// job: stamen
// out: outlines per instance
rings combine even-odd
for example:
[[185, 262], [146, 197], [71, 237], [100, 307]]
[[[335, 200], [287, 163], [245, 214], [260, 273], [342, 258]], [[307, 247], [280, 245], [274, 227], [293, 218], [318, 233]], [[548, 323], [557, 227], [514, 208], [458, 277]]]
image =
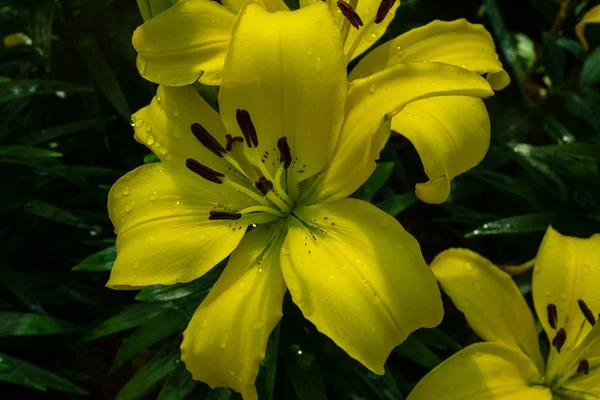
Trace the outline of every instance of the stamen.
[[258, 140], [255, 127], [247, 110], [237, 109], [236, 112], [236, 120], [245, 138], [247, 145], [251, 148], [253, 144], [255, 148], [258, 146]]
[[552, 329], [556, 329], [557, 323], [557, 309], [556, 305], [552, 304], [548, 304], [547, 307], [547, 312], [548, 322]]
[[342, 13], [354, 28], [359, 29], [359, 27], [363, 26], [363, 22], [358, 14], [350, 4], [342, 0], [338, 0], [337, 5]]
[[259, 177], [259, 181], [255, 182], [255, 186], [259, 189], [264, 196], [266, 196], [273, 188], [273, 183], [269, 180], [264, 177]]
[[552, 341], [552, 346], [555, 347], [557, 352], [560, 353], [561, 350], [565, 342], [566, 342], [567, 334], [563, 327], [557, 333], [555, 337]]
[[234, 143], [238, 142], [242, 143], [244, 142], [244, 138], [239, 136], [233, 137], [229, 134], [227, 134], [226, 137], [227, 140], [226, 149], [228, 152], [232, 150]]
[[394, 4], [396, 0], [382, 0], [377, 11], [376, 17], [374, 21], [377, 24], [381, 23], [385, 18], [388, 14]]
[[284, 169], [288, 169], [291, 164], [292, 160], [291, 151], [289, 145], [287, 141], [287, 137], [282, 137], [277, 141], [277, 146], [279, 150], [281, 155], [280, 158], [280, 162], [283, 162], [284, 166]]
[[584, 359], [580, 360], [577, 370], [577, 373], [582, 373], [586, 375], [590, 374], [589, 373], [589, 363], [587, 359]]
[[210, 211], [209, 216], [209, 220], [238, 220], [242, 217], [241, 213], [228, 212], [222, 211]]
[[585, 317], [589, 323], [593, 326], [595, 325], [596, 321], [596, 320], [592, 312], [586, 304], [582, 299], [579, 299], [578, 302], [579, 307]]
[[213, 182], [218, 184], [222, 184], [224, 182], [218, 178], [225, 177], [225, 175], [206, 166], [193, 159], [189, 158], [186, 161], [186, 167], [197, 174], [206, 179]]
[[224, 158], [222, 153], [226, 153], [227, 151], [203, 126], [198, 123], [193, 123], [191, 126], [191, 130], [194, 135], [200, 142], [205, 148], [212, 152], [219, 157]]

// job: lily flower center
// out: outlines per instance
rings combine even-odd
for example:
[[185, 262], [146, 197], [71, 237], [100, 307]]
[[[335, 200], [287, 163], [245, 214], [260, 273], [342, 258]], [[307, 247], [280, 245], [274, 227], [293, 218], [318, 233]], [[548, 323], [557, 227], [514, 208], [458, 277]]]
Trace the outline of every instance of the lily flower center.
[[[240, 210], [226, 209], [216, 209], [209, 212], [208, 219], [213, 220], [237, 220], [246, 215], [267, 214], [280, 219], [286, 218], [294, 208], [294, 202], [287, 192], [288, 183], [287, 174], [289, 168], [293, 165], [292, 152], [285, 136], [280, 137], [277, 141], [277, 148], [273, 147], [272, 152], [264, 151], [261, 155], [258, 150], [259, 142], [258, 136], [250, 115], [247, 110], [240, 109], [236, 110], [236, 121], [244, 137], [227, 134], [225, 138], [227, 142], [223, 145], [201, 125], [197, 123], [192, 124], [190, 128], [192, 133], [205, 148], [223, 160], [222, 170], [215, 170], [190, 157], [186, 161], [187, 168], [201, 177], [216, 184], [225, 184], [236, 188], [238, 192], [246, 195], [254, 201], [255, 205]], [[279, 165], [274, 175], [265, 165], [267, 160], [272, 161], [274, 157]], [[245, 143], [247, 149], [243, 148]]]

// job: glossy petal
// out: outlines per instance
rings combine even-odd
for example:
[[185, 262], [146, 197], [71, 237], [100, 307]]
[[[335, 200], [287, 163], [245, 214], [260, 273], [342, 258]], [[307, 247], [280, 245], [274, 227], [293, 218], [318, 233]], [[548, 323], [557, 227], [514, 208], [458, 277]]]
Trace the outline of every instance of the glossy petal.
[[108, 205], [109, 215], [117, 233], [117, 257], [107, 286], [116, 289], [130, 289], [157, 284], [165, 285], [193, 280], [201, 276], [230, 254], [242, 238], [248, 224], [254, 222], [244, 219], [236, 221], [208, 221], [209, 211], [223, 206], [230, 210], [237, 210], [251, 205], [250, 200], [231, 187], [224, 184], [219, 185], [205, 180], [186, 168], [184, 160], [175, 159], [170, 161], [144, 165], [128, 173], [116, 182], [109, 193]]
[[541, 383], [541, 377], [535, 366], [527, 356], [511, 347], [498, 343], [477, 343], [460, 351], [442, 363], [423, 378], [408, 396], [407, 400], [549, 400], [553, 398], [550, 390], [544, 386], [532, 386], [531, 383]]
[[138, 52], [137, 67], [143, 77], [153, 82], [170, 86], [184, 86], [199, 80], [204, 84], [219, 85], [224, 61], [231, 35], [231, 31], [236, 15], [216, 2], [208, 0], [180, 0], [166, 11], [146, 22], [135, 31], [133, 37], [133, 45]]
[[[274, 12], [282, 10], [290, 11], [288, 7], [283, 0], [258, 0], [253, 1], [263, 6], [267, 11]], [[246, 0], [223, 0], [222, 4], [233, 12], [238, 13], [242, 7], [246, 2]]]
[[449, 249], [437, 255], [431, 264], [431, 268], [443, 289], [450, 297], [459, 310], [463, 312], [469, 324], [478, 335], [486, 341], [503, 343], [527, 354], [538, 367], [540, 371], [544, 371], [544, 364], [539, 348], [537, 331], [534, 318], [523, 296], [510, 276], [495, 266], [487, 259], [472, 251], [465, 249]]
[[477, 98], [461, 96], [450, 96], [446, 97], [437, 97], [416, 101], [409, 104], [392, 119], [392, 129], [409, 139], [416, 149], [420, 156], [426, 173], [430, 180], [426, 183], [416, 184], [416, 194], [424, 202], [437, 204], [442, 203], [448, 198], [450, 191], [450, 180], [476, 166], [484, 157], [488, 150], [490, 139], [490, 124], [488, 114], [483, 101]]
[[500, 75], [494, 78], [490, 77], [494, 90], [499, 90], [506, 86], [510, 81], [498, 58], [492, 37], [482, 25], [469, 23], [464, 18], [450, 22], [436, 20], [422, 27], [414, 29], [377, 47], [363, 58], [352, 71], [350, 75], [351, 80], [362, 78], [400, 63], [415, 62], [442, 62], [466, 68], [479, 74]]
[[346, 197], [355, 191], [371, 174], [375, 168], [375, 161], [388, 138], [390, 131], [384, 122], [398, 112], [409, 103], [422, 99], [438, 96], [452, 96], [461, 95], [479, 97], [486, 97], [494, 95], [487, 82], [477, 74], [458, 67], [439, 63], [410, 63], [395, 65], [379, 73], [351, 82], [346, 102], [346, 118], [338, 139], [330, 141], [329, 164], [327, 168], [315, 183], [313, 188], [304, 199], [306, 204], [326, 199], [330, 201]]
[[[592, 328], [585, 318], [578, 304], [578, 300], [583, 300], [596, 317], [600, 312], [600, 263], [600, 233], [586, 239], [564, 236], [549, 226], [544, 237], [537, 256], [533, 279], [533, 295], [536, 311], [550, 341], [556, 336], [557, 330], [561, 328], [565, 329], [567, 336], [563, 349], [559, 355], [553, 347], [548, 360], [548, 369], [552, 375], [558, 370], [568, 369], [569, 350], [581, 343]], [[557, 329], [551, 327], [546, 316], [546, 309], [549, 303], [557, 306]]]
[[587, 51], [589, 50], [589, 45], [586, 39], [584, 34], [585, 30], [585, 26], [590, 23], [600, 23], [600, 4], [591, 9], [585, 14], [581, 20], [576, 26], [575, 30], [578, 37], [582, 44], [583, 48]]
[[[324, 167], [328, 140], [331, 132], [337, 132], [342, 122], [346, 83], [345, 65], [339, 39], [339, 32], [325, 4], [318, 3], [293, 12], [280, 12], [271, 14], [254, 4], [247, 4], [242, 10], [234, 28], [234, 35], [227, 58], [219, 99], [221, 116], [229, 132], [235, 136], [242, 136], [234, 115], [237, 109], [244, 109], [248, 111], [255, 126], [259, 142], [258, 149], [261, 157], [266, 157], [265, 166], [270, 169], [272, 176], [279, 165], [279, 154], [276, 143], [283, 136], [287, 137], [294, 163], [288, 170], [288, 180], [293, 189], [298, 182], [315, 174]], [[246, 148], [248, 154], [255, 150]]]
[[403, 229], [397, 220], [367, 202], [349, 198], [334, 202], [297, 208], [294, 213], [303, 223], [294, 218], [288, 220], [289, 231], [282, 249], [281, 264], [284, 277], [292, 298], [307, 318], [316, 325], [317, 329], [328, 336], [351, 356], [377, 374], [384, 374], [383, 364], [393, 348], [405, 340], [411, 332], [421, 327], [433, 327], [440, 323], [443, 313], [440, 295], [433, 275], [423, 260], [417, 241]]
[[207, 383], [212, 387], [223, 386], [232, 388], [242, 394], [244, 400], [258, 400], [254, 382], [258, 374], [260, 362], [264, 358], [269, 335], [282, 316], [282, 303], [285, 290], [285, 286], [279, 263], [279, 253], [283, 237], [278, 226], [272, 224], [256, 228], [247, 234], [233, 254], [223, 273], [207, 297], [198, 308], [185, 332], [181, 348], [183, 360], [194, 378]]
[[196, 122], [202, 125], [218, 140], [224, 145], [226, 132], [218, 113], [212, 109], [192, 87], [169, 87], [160, 85], [151, 103], [134, 114], [132, 121], [135, 132], [135, 139], [140, 143], [145, 145], [156, 154], [159, 159], [166, 160], [173, 158], [185, 159], [193, 158], [207, 165], [217, 167], [222, 161], [204, 147], [200, 143], [191, 133], [190, 126]]

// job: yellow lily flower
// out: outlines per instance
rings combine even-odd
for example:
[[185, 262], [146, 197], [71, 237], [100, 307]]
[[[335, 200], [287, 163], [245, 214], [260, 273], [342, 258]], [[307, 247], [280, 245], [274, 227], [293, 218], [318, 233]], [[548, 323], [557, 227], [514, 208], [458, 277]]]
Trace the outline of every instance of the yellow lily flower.
[[[491, 96], [487, 81], [475, 73], [450, 65], [406, 63], [348, 84], [339, 30], [326, 4], [318, 3], [297, 11], [270, 13], [254, 3], [243, 6], [235, 24], [223, 70], [218, 114], [190, 87], [160, 87], [151, 104], [134, 114], [135, 138], [155, 153], [161, 162], [144, 165], [122, 177], [110, 190], [108, 207], [117, 235], [117, 257], [107, 286], [116, 289], [133, 289], [156, 284], [194, 281], [231, 254], [223, 274], [197, 310], [183, 336], [182, 359], [194, 377], [213, 386], [228, 386], [243, 394], [244, 400], [257, 399], [254, 384], [270, 333], [281, 317], [283, 296], [287, 289], [305, 317], [349, 354], [377, 374], [384, 374], [384, 363], [391, 350], [417, 328], [437, 326], [444, 312], [435, 278], [423, 260], [417, 241], [392, 217], [368, 203], [348, 198], [368, 177], [389, 134], [389, 116], [417, 98], [445, 95]], [[317, 65], [306, 54], [308, 48], [323, 62]], [[319, 21], [322, 27], [314, 29], [313, 21]]]
[[585, 30], [585, 26], [590, 23], [600, 23], [600, 4], [591, 9], [585, 14], [581, 20], [576, 26], [575, 30], [578, 37], [583, 46], [584, 50], [589, 51], [589, 45], [586, 39], [584, 34]]
[[549, 227], [540, 246], [533, 273], [533, 301], [538, 318], [552, 346], [546, 362], [541, 355], [535, 319], [526, 302], [511, 277], [482, 256], [465, 249], [449, 249], [438, 255], [430, 265], [443, 289], [464, 314], [470, 326], [486, 342], [470, 345], [439, 365], [419, 382], [407, 400], [448, 400], [453, 399], [501, 400], [600, 399], [600, 324], [595, 324], [600, 308], [600, 233], [586, 239], [564, 236]]
[[[221, 81], [221, 72], [231, 36], [231, 29], [244, 0], [224, 0], [222, 5], [210, 0], [180, 0], [176, 5], [140, 26], [134, 33], [133, 43], [138, 53], [138, 69], [143, 77], [157, 83], [173, 86], [189, 85], [197, 80], [205, 84], [218, 85]], [[476, 166], [486, 154], [490, 139], [490, 123], [485, 106], [479, 98], [458, 96], [441, 98], [417, 99], [409, 104], [392, 119], [391, 128], [410, 140], [421, 157], [429, 182], [416, 184], [416, 195], [427, 203], [443, 203], [450, 195], [450, 181], [456, 176]], [[494, 91], [504, 88], [510, 81], [497, 56], [492, 38], [483, 26], [462, 19], [450, 22], [436, 21], [408, 32], [375, 48], [360, 61], [348, 76], [351, 81], [364, 78], [407, 63], [425, 62], [455, 65], [486, 76]], [[326, 0], [332, 15], [339, 28], [346, 63], [362, 54], [381, 37], [392, 20], [400, 3], [393, 0], [354, 0], [348, 3], [343, 0]], [[283, 0], [260, 0], [260, 4], [269, 11], [288, 10]], [[313, 68], [320, 68], [325, 60], [316, 54], [314, 48], [306, 47], [304, 56], [313, 63]], [[323, 29], [322, 20], [306, 21], [316, 31]], [[322, 0], [300, 0], [303, 7]]]

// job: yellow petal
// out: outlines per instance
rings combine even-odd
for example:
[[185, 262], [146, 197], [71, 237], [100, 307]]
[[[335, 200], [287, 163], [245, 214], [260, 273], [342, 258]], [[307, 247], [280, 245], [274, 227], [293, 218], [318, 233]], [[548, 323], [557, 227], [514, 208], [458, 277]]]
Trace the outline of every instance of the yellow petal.
[[442, 363], [423, 378], [408, 396], [407, 400], [549, 400], [553, 398], [550, 389], [544, 386], [531, 384], [541, 382], [541, 377], [535, 366], [527, 356], [511, 347], [498, 343], [477, 343], [463, 349]]
[[[565, 353], [565, 357], [562, 361], [562, 365], [558, 374], [560, 381], [559, 385], [566, 389], [576, 391], [580, 393], [587, 393], [591, 395], [585, 398], [593, 399], [600, 398], [600, 323], [596, 323], [594, 327], [581, 342], [578, 346], [571, 351]], [[590, 374], [578, 371], [581, 360], [587, 360]]]
[[226, 132], [218, 113], [212, 109], [192, 87], [169, 87], [161, 85], [151, 103], [134, 114], [132, 121], [135, 133], [134, 137], [140, 143], [145, 145], [156, 154], [159, 159], [166, 160], [173, 158], [193, 158], [208, 166], [216, 166], [220, 164], [220, 160], [211, 152], [201, 145], [191, 132], [190, 127], [193, 123], [199, 123], [207, 129], [222, 145], [226, 144], [225, 136]]
[[588, 23], [600, 23], [600, 4], [591, 9], [585, 14], [581, 20], [576, 26], [575, 30], [578, 37], [582, 44], [583, 48], [587, 51], [589, 50], [589, 45], [584, 35], [585, 27]]
[[450, 22], [436, 20], [422, 27], [411, 30], [379, 46], [364, 57], [351, 72], [350, 80], [358, 79], [372, 74], [399, 63], [414, 62], [418, 61], [447, 63], [465, 68], [480, 74], [501, 74], [500, 78], [490, 79], [496, 85], [493, 90], [500, 90], [509, 83], [508, 76], [504, 71], [496, 53], [492, 37], [482, 25], [469, 23], [464, 18]]
[[424, 184], [416, 184], [416, 195], [422, 200], [429, 203], [439, 204], [448, 198], [450, 187], [449, 183], [453, 178], [477, 165], [484, 157], [488, 149], [490, 140], [490, 124], [488, 114], [483, 101], [477, 98], [461, 96], [450, 96], [446, 97], [435, 97], [410, 103], [392, 119], [392, 129], [409, 139], [416, 149], [420, 156], [426, 173], [430, 181]]
[[282, 239], [279, 227], [274, 224], [254, 228], [246, 235], [238, 247], [233, 253], [225, 270], [207, 297], [198, 308], [185, 332], [181, 348], [183, 361], [195, 380], [204, 381], [212, 387], [222, 386], [229, 387], [241, 393], [244, 400], [258, 400], [254, 382], [258, 373], [260, 363], [264, 357], [269, 335], [282, 316], [282, 303], [285, 290], [285, 286], [279, 263], [279, 255]]
[[[344, 99], [346, 91], [346, 70], [339, 39], [339, 32], [325, 4], [318, 3], [293, 12], [280, 12], [271, 14], [255, 4], [247, 4], [242, 10], [234, 28], [234, 33], [223, 74], [223, 81], [219, 95], [220, 113], [229, 132], [236, 137], [242, 135], [235, 119], [236, 109], [244, 109], [248, 111], [255, 127], [259, 143], [258, 149], [261, 156], [268, 152], [265, 164], [273, 176], [279, 165], [279, 154], [276, 141], [283, 136], [287, 137], [294, 163], [288, 170], [288, 181], [292, 190], [296, 188], [297, 183], [319, 172], [324, 167], [328, 140], [331, 132], [336, 132], [342, 123]], [[246, 148], [250, 152], [255, 150]]]
[[313, 195], [306, 198], [305, 202], [309, 203], [325, 199], [333, 200], [343, 198], [351, 194], [368, 178], [375, 168], [375, 161], [386, 142], [390, 133], [389, 126], [382, 125], [388, 115], [392, 116], [408, 104], [417, 100], [437, 96], [452, 96], [461, 95], [479, 97], [486, 97], [494, 95], [486, 80], [474, 73], [455, 66], [438, 63], [409, 63], [395, 65], [379, 73], [350, 82], [346, 104], [346, 117], [338, 139], [330, 141], [330, 164], [315, 183]]
[[242, 238], [248, 224], [253, 222], [244, 218], [238, 221], [208, 220], [209, 211], [225, 207], [230, 210], [238, 210], [251, 205], [250, 199], [228, 185], [209, 182], [187, 169], [184, 160], [175, 159], [170, 161], [144, 165], [128, 173], [116, 182], [109, 193], [108, 205], [109, 215], [117, 233], [117, 257], [107, 286], [116, 289], [129, 289], [157, 284], [165, 285], [193, 280], [201, 276], [231, 253]]
[[[532, 284], [535, 307], [541, 323], [545, 330], [551, 342], [556, 335], [558, 329], [562, 328], [567, 332], [566, 341], [560, 354], [552, 346], [548, 362], [549, 374], [553, 375], [568, 368], [569, 353], [572, 348], [581, 343], [592, 328], [590, 323], [586, 321], [577, 301], [582, 299], [595, 317], [600, 313], [600, 261], [600, 233], [586, 239], [565, 236], [549, 227], [545, 235], [537, 255]], [[547, 317], [547, 308], [549, 304], [554, 304], [557, 308], [557, 317], [556, 329], [552, 328]]]
[[[387, 28], [395, 16], [397, 10], [400, 5], [400, 1], [395, 1], [392, 7], [383, 21], [377, 25], [374, 22], [381, 0], [358, 0], [355, 10], [359, 15], [364, 25], [358, 30], [349, 26], [349, 31], [344, 43], [344, 51], [349, 61], [359, 56], [364, 52], [383, 36]], [[334, 4], [338, 1], [328, 0]], [[341, 15], [341, 21], [346, 20]]]
[[[260, 4], [265, 9], [270, 12], [274, 12], [282, 10], [290, 11], [288, 7], [283, 0], [254, 0], [254, 3]], [[238, 13], [247, 0], [223, 0], [222, 4], [233, 12]]]
[[317, 329], [328, 336], [351, 356], [377, 374], [384, 374], [383, 365], [393, 348], [405, 340], [411, 332], [421, 327], [433, 327], [440, 323], [443, 313], [440, 295], [433, 275], [423, 260], [417, 241], [403, 229], [397, 220], [367, 202], [349, 198], [334, 202], [302, 207], [293, 211], [297, 218], [289, 219], [289, 230], [282, 249], [281, 263], [284, 277], [293, 300], [308, 319], [316, 325]]
[[478, 335], [486, 341], [503, 343], [527, 354], [538, 367], [540, 371], [544, 371], [544, 363], [540, 352], [537, 333], [534, 318], [525, 300], [510, 275], [496, 267], [487, 259], [472, 251], [465, 249], [449, 249], [437, 255], [431, 265], [432, 270], [444, 290], [450, 297], [459, 310], [464, 313], [468, 323]]
[[220, 83], [223, 64], [231, 36], [231, 30], [236, 15], [216, 2], [208, 0], [180, 0], [167, 10], [141, 25], [133, 34], [133, 44], [138, 53], [137, 65], [140, 73], [143, 77], [153, 82], [170, 86], [181, 86], [190, 84], [198, 80], [205, 84], [216, 85]]

